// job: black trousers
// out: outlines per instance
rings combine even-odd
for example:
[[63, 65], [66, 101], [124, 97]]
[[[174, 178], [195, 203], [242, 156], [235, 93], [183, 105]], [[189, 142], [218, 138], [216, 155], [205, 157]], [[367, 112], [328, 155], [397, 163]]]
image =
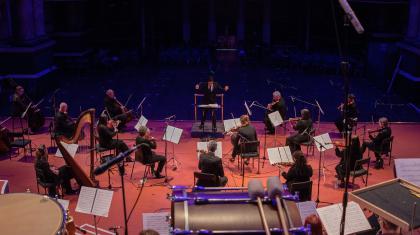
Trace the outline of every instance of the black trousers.
[[343, 181], [345, 176], [345, 164], [341, 163], [337, 165], [336, 165], [335, 169], [339, 180]]
[[365, 141], [365, 143], [364, 141], [361, 147], [361, 149], [362, 155], [366, 150], [367, 147], [370, 150], [374, 152], [375, 157], [377, 161], [380, 160], [381, 160], [381, 155], [379, 153], [379, 149], [377, 149], [374, 143], [370, 141], [369, 142]]
[[152, 167], [152, 172], [156, 172], [160, 174], [162, 172], [163, 168], [165, 165], [167, 160], [165, 156], [155, 154], [154, 153], [150, 159], [148, 159], [147, 163], [154, 163], [158, 162], [158, 167], [156, 171], [154, 170], [155, 166], [154, 168], [155, 163]]
[[101, 146], [107, 148], [108, 148], [112, 149], [110, 148], [115, 148], [117, 152], [118, 155], [121, 152], [123, 152], [129, 149], [127, 145], [121, 140], [115, 139], [114, 138], [109, 146]]
[[55, 197], [57, 193], [56, 188], [58, 184], [61, 184], [62, 188], [67, 192], [72, 191], [70, 180], [75, 177], [74, 176], [72, 169], [68, 166], [66, 165], [61, 167], [57, 170], [59, 171], [58, 175], [53, 174], [55, 175], [51, 176], [54, 178], [49, 179], [49, 183], [51, 183], [51, 185], [48, 189], [50, 198], [51, 197]]
[[296, 151], [301, 150], [300, 144], [308, 141], [309, 139], [310, 138], [306, 135], [304, 135], [297, 133], [286, 138], [286, 143], [285, 145], [290, 147], [291, 152], [292, 154]]
[[212, 127], [215, 128], [216, 128], [216, 111], [215, 109], [211, 109], [203, 108], [202, 110], [202, 114], [201, 125], [204, 125], [204, 123], [206, 119], [207, 113], [210, 113], [212, 122]]

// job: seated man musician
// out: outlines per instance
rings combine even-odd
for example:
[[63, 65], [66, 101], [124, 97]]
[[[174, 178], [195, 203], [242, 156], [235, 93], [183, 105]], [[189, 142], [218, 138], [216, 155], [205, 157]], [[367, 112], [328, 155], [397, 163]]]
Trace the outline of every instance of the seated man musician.
[[104, 106], [110, 117], [114, 120], [118, 120], [119, 122], [118, 129], [121, 130], [123, 129], [128, 121], [128, 115], [126, 111], [126, 109], [123, 105], [123, 104], [118, 101], [113, 90], [109, 88], [106, 92], [106, 95], [104, 99]]
[[339, 118], [335, 121], [335, 124], [339, 132], [343, 132], [346, 122], [344, 119], [345, 113], [349, 121], [348, 122], [348, 129], [350, 132], [355, 122], [356, 120], [357, 122], [358, 111], [356, 106], [355, 97], [353, 94], [348, 94], [348, 99], [346, 104], [341, 103], [338, 107], [338, 110], [339, 108], [341, 114]]
[[[241, 115], [240, 120], [241, 126], [235, 129], [231, 130], [233, 133], [231, 137], [231, 142], [233, 146], [232, 155], [230, 161], [233, 162], [235, 161], [236, 155], [240, 153], [240, 143], [243, 142], [257, 141], [258, 139], [256, 129], [250, 124], [250, 120], [248, 115]], [[246, 159], [244, 164], [248, 164], [248, 159]], [[256, 151], [256, 149], [252, 149], [248, 151]]]
[[274, 134], [275, 130], [275, 128], [272, 124], [268, 116], [268, 114], [278, 111], [283, 120], [285, 120], [286, 113], [287, 109], [286, 106], [285, 101], [282, 97], [280, 92], [278, 91], [274, 91], [272, 95], [273, 96], [272, 101], [271, 103], [267, 105], [267, 109], [268, 109], [265, 114], [264, 122], [267, 130], [269, 134]]
[[[204, 105], [212, 104], [216, 104], [216, 95], [224, 91], [226, 92], [229, 88], [230, 87], [226, 86], [225, 85], [223, 89], [217, 82], [214, 81], [213, 73], [209, 74], [208, 81], [205, 83], [196, 84], [195, 88], [196, 92], [204, 95], [202, 99], [201, 100], [201, 104]], [[200, 127], [200, 129], [203, 129], [206, 118], [207, 113], [210, 112], [211, 114], [212, 124], [212, 128], [215, 132], [216, 128], [216, 120], [215, 109], [207, 108], [203, 108], [202, 111], [202, 117]]]
[[203, 173], [211, 174], [215, 175], [219, 178], [220, 186], [223, 187], [227, 184], [228, 178], [224, 175], [224, 171], [222, 163], [222, 159], [218, 157], [214, 154], [217, 149], [217, 142], [213, 141], [209, 141], [208, 144], [207, 148], [208, 152], [202, 152], [199, 157], [199, 162], [198, 167], [201, 171]]
[[150, 148], [142, 148], [144, 160], [144, 162], [142, 163], [146, 164], [158, 162], [158, 166], [156, 171], [153, 165], [151, 168], [152, 174], [154, 174], [156, 178], [161, 178], [166, 177], [161, 175], [163, 169], [165, 165], [167, 160], [165, 156], [162, 156], [157, 154], [153, 151], [150, 149], [156, 149], [157, 147], [156, 141], [155, 138], [150, 135], [150, 131], [147, 127], [143, 126], [139, 127], [138, 136], [136, 139], [136, 145], [144, 144], [148, 146]]
[[312, 128], [312, 121], [310, 113], [311, 112], [307, 109], [302, 109], [301, 112], [301, 117], [296, 119], [289, 119], [291, 122], [296, 121], [298, 121], [293, 125], [293, 129], [297, 131], [296, 133], [286, 138], [286, 146], [289, 146], [292, 153], [293, 153], [298, 150], [300, 150], [300, 144], [309, 141], [310, 139], [309, 133], [311, 132]]
[[[101, 115], [99, 119], [99, 121], [97, 129], [99, 140], [99, 146], [103, 148], [110, 149], [116, 149], [117, 154], [127, 151], [129, 149], [127, 145], [121, 140], [117, 139], [113, 139], [118, 133], [117, 125], [118, 127], [118, 121], [111, 120], [107, 120], [107, 116]], [[126, 161], [130, 162], [133, 161], [131, 157], [126, 157]]]
[[[374, 152], [376, 160], [375, 168], [378, 169], [383, 168], [383, 160], [381, 157], [381, 152], [383, 145], [382, 147], [384, 140], [385, 140], [391, 137], [392, 132], [387, 118], [382, 116], [379, 120], [379, 129], [371, 131], [368, 131], [370, 141], [365, 141], [362, 145], [361, 150], [362, 154], [365, 152], [366, 148]], [[371, 135], [374, 133], [377, 133], [376, 136]]]
[[56, 115], [54, 119], [54, 132], [56, 136], [64, 135], [67, 138], [71, 138], [74, 132], [75, 128], [75, 123], [68, 115], [68, 106], [65, 102], [61, 102], [63, 103], [60, 103], [59, 110]]
[[42, 173], [42, 176], [36, 175], [43, 178], [41, 179], [47, 183], [51, 183], [51, 185], [48, 189], [49, 196], [54, 198], [57, 193], [56, 190], [57, 185], [60, 183], [66, 194], [70, 195], [75, 193], [71, 186], [70, 180], [74, 177], [73, 172], [70, 166], [65, 165], [57, 169], [48, 163], [48, 154], [45, 145], [41, 145], [36, 152], [35, 168]]

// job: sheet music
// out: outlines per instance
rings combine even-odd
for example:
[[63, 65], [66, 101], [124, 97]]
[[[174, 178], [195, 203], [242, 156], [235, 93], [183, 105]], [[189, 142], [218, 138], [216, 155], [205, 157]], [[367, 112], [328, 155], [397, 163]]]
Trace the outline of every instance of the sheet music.
[[321, 144], [323, 145], [322, 150], [322, 152], [329, 149], [331, 149], [335, 146], [332, 143], [331, 139], [328, 133], [325, 133], [314, 137], [315, 141], [314, 141], [316, 146], [319, 152], [320, 151], [321, 151]]
[[396, 177], [399, 178], [403, 179], [412, 183], [420, 187], [420, 158], [411, 158], [407, 159], [395, 159], [394, 162], [395, 160]]
[[268, 116], [270, 121], [274, 127], [276, 127], [282, 124], [283, 122], [283, 120], [279, 112], [280, 111], [274, 111], [276, 112], [269, 113]]
[[267, 148], [267, 154], [271, 165], [273, 165], [281, 162], [280, 154], [278, 150], [278, 148]]
[[75, 211], [77, 212], [94, 215], [100, 216], [107, 217], [112, 200], [113, 195], [113, 191], [100, 189], [89, 187], [82, 186], [80, 192], [77, 204]]
[[143, 213], [143, 230], [150, 229], [152, 229], [156, 231], [161, 235], [169, 235], [169, 224], [168, 220], [169, 214], [168, 212], [162, 212], [158, 213]]
[[143, 116], [141, 116], [134, 128], [138, 131], [140, 130], [138, 129], [142, 126], [146, 126], [148, 122], [148, 119]]
[[239, 126], [240, 126], [240, 119], [238, 118], [236, 119], [230, 119], [224, 120], [224, 126], [225, 132], [227, 132], [231, 131], [231, 129], [235, 128]]
[[291, 151], [289, 146], [284, 146], [286, 147], [279, 147], [280, 156], [282, 160], [282, 162], [289, 163], [293, 163], [294, 161], [292, 156]]
[[316, 203], [313, 201], [304, 201], [306, 202], [302, 202], [296, 203], [296, 205], [300, 214], [301, 220], [302, 220], [302, 224], [305, 224], [305, 219], [309, 216], [313, 214], [316, 214], [314, 215], [318, 216], [318, 214], [316, 210]]
[[166, 131], [162, 139], [173, 143], [178, 144], [182, 135], [183, 130], [182, 129], [167, 125]]
[[[371, 229], [371, 227], [364, 214], [362, 210], [358, 204], [354, 202], [349, 202], [347, 207], [345, 229], [344, 234], [353, 234], [358, 232], [365, 231]], [[325, 229], [329, 235], [336, 235], [340, 234], [340, 224], [342, 212], [342, 203], [329, 206], [316, 209], [322, 222]]]
[[268, 148], [267, 149], [268, 156], [269, 158], [270, 164], [286, 163], [289, 164], [294, 162], [293, 158], [291, 154], [290, 147], [288, 146], [284, 147]]
[[[64, 142], [60, 141], [60, 142], [62, 145], [73, 158], [74, 158], [77, 152], [79, 145], [77, 144], [68, 144]], [[59, 157], [63, 157], [63, 156], [59, 149], [57, 147], [57, 151], [55, 155], [55, 156]]]
[[[200, 150], [207, 151], [207, 147], [209, 142], [197, 142], [197, 156], [198, 160], [200, 155], [201, 155]], [[222, 142], [217, 141], [217, 148], [215, 154], [217, 157], [222, 158]]]
[[63, 208], [65, 212], [68, 208], [69, 204], [69, 200], [59, 199], [57, 199], [57, 202], [59, 202]]

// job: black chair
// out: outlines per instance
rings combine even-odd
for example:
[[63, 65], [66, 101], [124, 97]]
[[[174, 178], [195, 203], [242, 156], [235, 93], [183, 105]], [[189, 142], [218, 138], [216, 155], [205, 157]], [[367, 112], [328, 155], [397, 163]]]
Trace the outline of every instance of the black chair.
[[[355, 178], [360, 177], [362, 178], [362, 180], [365, 184], [365, 186], [367, 186], [368, 180], [369, 170], [370, 166], [370, 162], [371, 158], [369, 156], [368, 158], [362, 159], [356, 161], [354, 169], [351, 172], [350, 170], [350, 175], [352, 178], [352, 184], [354, 187]], [[362, 177], [366, 175], [366, 182], [364, 178]], [[364, 168], [364, 165], [367, 165], [367, 168]], [[352, 187], [353, 189], [355, 188], [353, 187]]]
[[311, 181], [304, 181], [306, 182], [302, 182], [292, 183], [290, 186], [290, 191], [292, 194], [296, 194], [294, 193], [297, 192], [299, 193], [299, 200], [302, 201], [309, 201], [311, 200], [312, 192], [312, 188], [313, 182]]
[[220, 185], [220, 178], [217, 176], [213, 174], [204, 173], [198, 172], [194, 172], [194, 182], [195, 186], [212, 187], [219, 187]]
[[[28, 128], [25, 129], [23, 125], [24, 120], [20, 117], [12, 117], [12, 130], [13, 131], [8, 134], [13, 138], [13, 140], [10, 144], [10, 150], [9, 157], [11, 161], [12, 155], [12, 149], [17, 147], [18, 151], [16, 156], [20, 155], [20, 149], [23, 149], [23, 152], [26, 157], [27, 146], [29, 146], [30, 157], [31, 156], [32, 158], [32, 143], [29, 137]], [[16, 128], [16, 123], [15, 125], [16, 119], [18, 121], [18, 125]]]
[[62, 199], [64, 195], [63, 192], [63, 191], [59, 182], [51, 183], [53, 182], [47, 182], [46, 178], [42, 170], [38, 169], [35, 167], [36, 178], [37, 184], [37, 188], [38, 194], [40, 193], [39, 186], [43, 187], [44, 189], [44, 195], [48, 194], [47, 193], [47, 188], [54, 186], [56, 187], [56, 191], [59, 197], [60, 196]]
[[254, 168], [254, 159], [257, 158], [258, 164], [257, 162], [258, 166], [257, 174], [259, 174], [260, 168], [260, 142], [258, 141], [241, 141], [240, 144], [240, 149], [238, 161], [238, 169], [239, 167], [242, 173], [242, 186], [244, 186], [245, 170], [245, 161], [250, 161], [248, 160], [252, 158], [253, 161], [252, 164]]
[[301, 143], [299, 144], [302, 146], [306, 146], [306, 156], [309, 156], [309, 152], [311, 149], [311, 156], [315, 156], [314, 155], [315, 144], [313, 138], [315, 135], [316, 130], [315, 129], [311, 129], [313, 130], [309, 131], [309, 135], [311, 136], [308, 141]]
[[383, 140], [381, 144], [380, 149], [378, 153], [382, 156], [388, 157], [389, 159], [389, 167], [391, 164], [392, 158], [392, 154], [393, 144], [394, 136], [390, 136], [390, 137]]
[[147, 153], [151, 152], [151, 150], [149, 146], [145, 145], [141, 145], [137, 150], [135, 153], [135, 159], [133, 162], [130, 179], [132, 179], [134, 167], [136, 162], [138, 162], [144, 165], [145, 167], [143, 177], [141, 182], [142, 182], [143, 185], [147, 179], [148, 175], [153, 173], [151, 170], [154, 163], [150, 163], [146, 162], [145, 155], [145, 153]]

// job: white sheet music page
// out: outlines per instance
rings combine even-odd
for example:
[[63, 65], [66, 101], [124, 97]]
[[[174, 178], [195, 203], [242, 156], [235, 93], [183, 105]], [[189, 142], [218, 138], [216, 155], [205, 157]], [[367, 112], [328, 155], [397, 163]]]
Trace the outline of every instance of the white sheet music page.
[[410, 182], [415, 185], [420, 187], [420, 158], [401, 158], [399, 159], [395, 159], [394, 162], [395, 160], [396, 177], [399, 178], [403, 179]]
[[138, 131], [140, 130], [138, 129], [142, 126], [146, 126], [148, 122], [148, 119], [143, 116], [141, 116], [134, 128]]
[[301, 218], [302, 224], [305, 224], [305, 219], [309, 216], [313, 214], [316, 214], [314, 215], [318, 216], [318, 214], [316, 210], [316, 203], [313, 201], [304, 201], [306, 202], [302, 202], [296, 203], [296, 205], [300, 214]]
[[291, 164], [289, 163], [294, 163], [294, 161], [291, 153], [290, 148], [289, 146], [284, 146], [286, 147], [279, 147], [279, 151], [281, 160], [282, 163], [286, 163]]
[[224, 126], [225, 132], [227, 132], [231, 131], [231, 129], [235, 128], [239, 126], [240, 126], [240, 120], [239, 118], [237, 119], [230, 119], [224, 120]]
[[330, 149], [334, 148], [334, 146], [331, 139], [329, 135], [329, 133], [325, 133], [321, 135], [322, 138], [324, 142], [324, 147], [325, 145], [326, 149]]
[[[62, 145], [73, 158], [74, 158], [77, 152], [79, 145], [77, 144], [68, 144], [64, 142], [60, 141], [60, 142]], [[59, 149], [57, 147], [57, 151], [55, 155], [55, 156], [59, 157], [63, 157], [63, 156]]]
[[183, 130], [179, 128], [174, 127], [174, 130], [170, 140], [169, 141], [173, 143], [178, 144], [182, 135]]
[[166, 130], [163, 137], [163, 140], [170, 141], [171, 141], [172, 135], [174, 131], [174, 127], [173, 126], [169, 126], [169, 124], [166, 128]]
[[97, 190], [98, 189], [90, 187], [82, 186], [80, 192], [77, 204], [75, 211], [78, 212], [87, 214], [91, 214], [92, 208], [93, 208], [93, 204], [95, 200], [95, 197]]
[[315, 141], [314, 141], [318, 151], [321, 151], [321, 143], [322, 145], [322, 152], [328, 150], [328, 149], [332, 149], [334, 145], [333, 145], [330, 137], [328, 133], [325, 133], [314, 137]]
[[276, 127], [282, 124], [283, 122], [283, 120], [279, 112], [280, 111], [276, 111], [268, 114], [269, 119], [274, 127]]
[[267, 154], [271, 165], [277, 164], [282, 162], [281, 161], [279, 150], [278, 148], [267, 148]]
[[167, 212], [162, 212], [158, 213], [143, 213], [143, 230], [150, 229], [152, 229], [156, 231], [161, 235], [169, 235], [169, 220], [168, 222], [169, 213]]
[[99, 216], [106, 217], [108, 217], [108, 215], [112, 200], [113, 196], [113, 191], [109, 190], [98, 189], [96, 195], [94, 203], [92, 210], [92, 214]]

